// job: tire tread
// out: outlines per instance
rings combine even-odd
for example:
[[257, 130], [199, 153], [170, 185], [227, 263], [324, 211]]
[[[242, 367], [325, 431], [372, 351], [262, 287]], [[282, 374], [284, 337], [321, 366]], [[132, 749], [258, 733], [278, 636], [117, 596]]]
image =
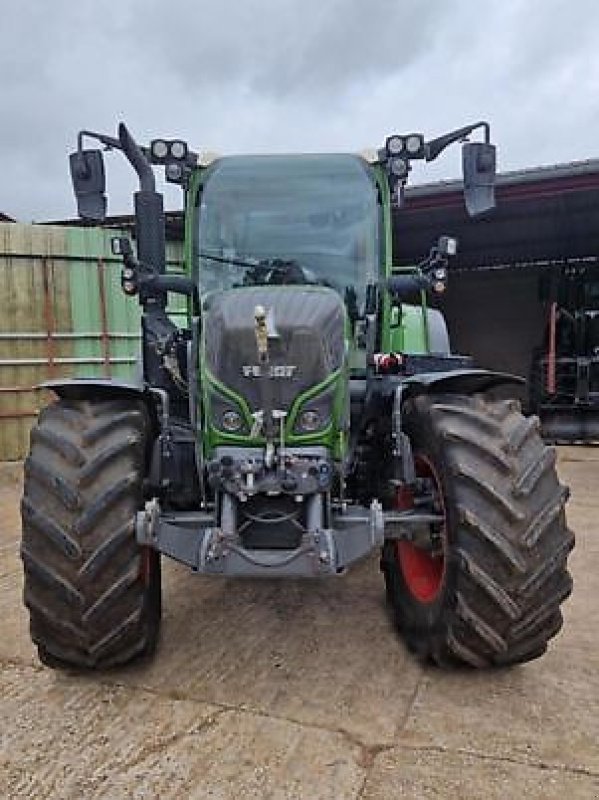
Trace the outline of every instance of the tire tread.
[[537, 417], [523, 417], [516, 403], [453, 395], [416, 403], [407, 416], [428, 441], [434, 441], [445, 483], [445, 504], [451, 504], [450, 541], [446, 559], [451, 576], [443, 590], [443, 610], [434, 623], [405, 610], [405, 581], [390, 546], [383, 550], [382, 565], [389, 595], [395, 607], [398, 624], [410, 647], [441, 664], [461, 662], [477, 668], [517, 663], [541, 656], [562, 625], [561, 605], [572, 591], [572, 581], [567, 569], [567, 558], [574, 544], [574, 534], [567, 528], [564, 509], [570, 492], [557, 479], [555, 451], [542, 443]]
[[147, 428], [146, 415], [141, 403], [125, 397], [107, 402], [92, 398], [73, 400], [62, 399], [43, 410], [32, 432], [30, 454], [26, 461], [24, 491], [21, 506], [23, 531], [21, 551], [25, 577], [24, 601], [30, 612], [30, 633], [43, 663], [53, 667], [87, 669], [108, 668], [153, 651], [157, 639], [160, 613], [159, 563], [147, 583], [142, 568], [141, 549], [135, 541], [135, 515], [142, 503]]

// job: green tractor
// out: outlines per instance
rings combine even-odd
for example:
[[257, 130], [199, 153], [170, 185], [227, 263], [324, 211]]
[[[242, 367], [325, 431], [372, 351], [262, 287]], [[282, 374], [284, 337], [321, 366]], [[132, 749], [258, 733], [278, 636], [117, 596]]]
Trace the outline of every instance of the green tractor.
[[[117, 138], [82, 130], [70, 168], [81, 218], [100, 223], [107, 213], [102, 149], [84, 149], [85, 137], [124, 154], [140, 178], [135, 196], [136, 254], [128, 237], [115, 238], [112, 250], [123, 257], [122, 290], [142, 305], [140, 373], [136, 381], [64, 380], [47, 383], [59, 399], [43, 410], [32, 432], [22, 502], [25, 602], [30, 611], [31, 635], [43, 662], [53, 667], [106, 668], [154, 652], [161, 618], [160, 555], [176, 559], [201, 575], [298, 579], [337, 577], [373, 551], [379, 552], [388, 600], [405, 641], [418, 655], [442, 665], [464, 663], [478, 668], [526, 661], [540, 656], [562, 625], [560, 606], [572, 589], [566, 563], [574, 541], [564, 516], [568, 490], [557, 481], [554, 451], [542, 444], [536, 417], [523, 417], [515, 400], [498, 399], [502, 388], [521, 379], [473, 367], [469, 358], [452, 354], [444, 319], [426, 300], [445, 289], [454, 240], [442, 236], [419, 265], [396, 271], [391, 258], [391, 208], [400, 203], [413, 159], [434, 160], [448, 145], [462, 140], [465, 202], [472, 216], [494, 206], [495, 151], [487, 123], [476, 123], [427, 142], [421, 134], [388, 137], [383, 148], [367, 157], [346, 155], [238, 156], [204, 161], [181, 140], [157, 140], [140, 147], [122, 123]], [[155, 188], [154, 165], [163, 165], [167, 181], [181, 185], [185, 200], [185, 276], [166, 272], [163, 200]], [[169, 311], [177, 295], [186, 308], [184, 326]], [[480, 130], [485, 141], [465, 140]]]

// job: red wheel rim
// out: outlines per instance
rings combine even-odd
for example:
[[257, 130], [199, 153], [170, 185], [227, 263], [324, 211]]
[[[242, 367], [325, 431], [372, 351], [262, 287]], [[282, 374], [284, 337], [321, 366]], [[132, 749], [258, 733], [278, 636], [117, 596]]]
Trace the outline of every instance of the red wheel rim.
[[151, 580], [153, 549], [147, 546], [141, 548], [140, 569], [140, 577], [144, 586], [149, 587]]
[[[432, 603], [439, 595], [444, 581], [445, 571], [445, 554], [433, 554], [422, 548], [418, 547], [411, 542], [402, 540], [396, 543], [396, 558], [408, 590], [416, 600], [422, 603]], [[415, 458], [416, 475], [421, 478], [428, 478], [432, 480], [434, 503], [441, 513], [446, 517], [440, 480], [431, 462], [424, 456], [418, 454]], [[441, 537], [444, 549], [446, 540], [445, 523], [442, 524]]]

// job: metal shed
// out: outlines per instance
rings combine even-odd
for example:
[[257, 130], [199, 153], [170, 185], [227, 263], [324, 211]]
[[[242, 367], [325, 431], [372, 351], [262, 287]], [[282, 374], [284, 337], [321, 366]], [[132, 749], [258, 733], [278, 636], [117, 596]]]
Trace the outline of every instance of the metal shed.
[[458, 237], [459, 251], [450, 268], [449, 290], [438, 303], [446, 315], [454, 351], [472, 354], [480, 365], [528, 376], [531, 366], [531, 352], [542, 343], [545, 324], [544, 308], [539, 296], [539, 277], [568, 263], [594, 264], [599, 261], [599, 159], [591, 160], [505, 173], [497, 176], [497, 208], [485, 217], [474, 220], [468, 218], [463, 205], [461, 181], [453, 181], [408, 188], [404, 207], [394, 214], [394, 251], [396, 264], [410, 264], [422, 258], [439, 235], [447, 234]]

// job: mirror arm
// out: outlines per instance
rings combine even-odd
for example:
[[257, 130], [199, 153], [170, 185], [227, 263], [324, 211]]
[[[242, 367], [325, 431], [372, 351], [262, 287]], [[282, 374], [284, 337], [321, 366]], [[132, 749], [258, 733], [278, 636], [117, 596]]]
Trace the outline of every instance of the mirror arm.
[[131, 164], [139, 177], [141, 191], [155, 192], [155, 179], [150, 165], [146, 157], [147, 149], [141, 147], [137, 144], [124, 124], [120, 122], [118, 131], [119, 139], [98, 132], [87, 130], [80, 130], [77, 137], [77, 147], [80, 155], [83, 151], [83, 141], [84, 137], [92, 138], [98, 141], [108, 149], [121, 150]]
[[429, 142], [425, 144], [425, 160], [428, 162], [436, 159], [444, 149], [450, 145], [463, 139], [481, 127], [484, 131], [485, 143], [490, 144], [490, 127], [488, 122], [484, 121], [479, 121], [475, 123], [453, 131]]
[[105, 145], [106, 148], [117, 149], [121, 149], [120, 141], [112, 137], [92, 131], [86, 130], [82, 130], [78, 132], [77, 141], [77, 147], [80, 154], [83, 150], [83, 138], [86, 136], [95, 139]]

